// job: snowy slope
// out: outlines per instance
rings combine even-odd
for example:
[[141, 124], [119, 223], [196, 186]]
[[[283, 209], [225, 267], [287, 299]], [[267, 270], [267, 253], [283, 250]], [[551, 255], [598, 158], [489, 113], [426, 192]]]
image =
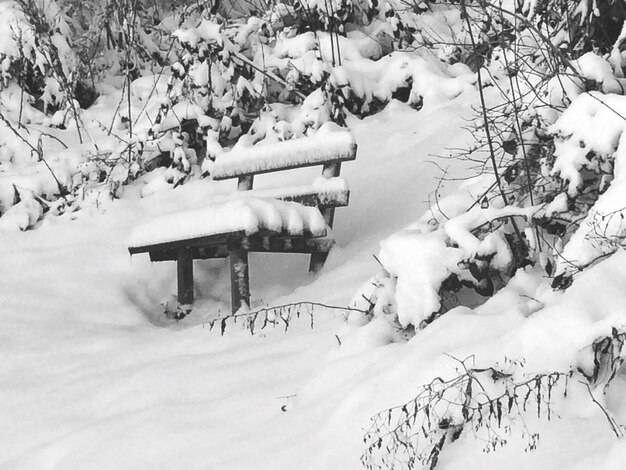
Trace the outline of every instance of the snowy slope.
[[[232, 327], [224, 337], [201, 323], [227, 306], [228, 277], [224, 261], [196, 263], [200, 302], [193, 314], [177, 325], [163, 318], [160, 304], [174, 288], [174, 266], [168, 263], [150, 264], [145, 256], [129, 259], [125, 245], [135, 225], [178, 209], [199, 207], [217, 193], [233, 190], [233, 184], [196, 182], [142, 199], [130, 196], [91, 213], [83, 211], [70, 218], [47, 219], [38, 230], [22, 233], [0, 232], [0, 449], [0, 469], [330, 469], [359, 469], [363, 433], [372, 414], [412, 398], [416, 387], [439, 375], [452, 375], [458, 364], [447, 355], [462, 358], [475, 353], [477, 363], [502, 361], [504, 357], [525, 356], [529, 371], [569, 367], [581, 348], [615, 321], [626, 323], [626, 288], [615, 279], [626, 279], [624, 253], [581, 275], [566, 294], [553, 294], [538, 274], [520, 274], [514, 283], [477, 310], [461, 308], [449, 312], [407, 343], [392, 343], [395, 334], [386, 323], [378, 320], [360, 328], [326, 312], [316, 317], [316, 327], [310, 331], [307, 321], [297, 322], [286, 334], [277, 329], [256, 337]], [[356, 161], [345, 164], [341, 171], [352, 191], [350, 207], [338, 210], [334, 234], [338, 243], [321, 274], [310, 278], [305, 256], [251, 255], [252, 298], [272, 304], [309, 300], [345, 306], [359, 286], [379, 267], [372, 256], [379, 251], [379, 241], [417, 219], [426, 208], [439, 171], [428, 155], [460, 144], [468, 137], [460, 130], [470, 97], [461, 97], [441, 107], [417, 112], [394, 102], [384, 113], [351, 124], [359, 149]], [[537, 452], [523, 453], [523, 444], [514, 442], [493, 454], [481, 453], [482, 445], [468, 434], [444, 452], [439, 468], [507, 469], [618, 469], [626, 458], [600, 412], [580, 391], [558, 407], [562, 420], [530, 423], [542, 436]], [[281, 184], [307, 184], [318, 170], [307, 171], [280, 178]], [[618, 395], [607, 397], [608, 406], [626, 423], [626, 401]], [[276, 181], [276, 175], [258, 178], [259, 189]], [[605, 298], [588, 294], [601, 287], [607, 291]], [[615, 389], [626, 387], [626, 377], [618, 377]], [[462, 163], [450, 171], [461, 172]]]

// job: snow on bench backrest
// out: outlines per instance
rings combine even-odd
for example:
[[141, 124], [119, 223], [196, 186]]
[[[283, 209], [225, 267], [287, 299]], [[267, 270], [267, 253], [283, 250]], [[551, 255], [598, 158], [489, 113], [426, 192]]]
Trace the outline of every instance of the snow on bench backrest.
[[241, 149], [236, 148], [221, 155], [216, 159], [212, 174], [213, 180], [221, 180], [244, 176], [317, 165], [336, 162], [354, 160], [356, 156], [356, 143], [351, 133], [331, 123], [326, 123], [312, 136], [263, 145], [258, 145]]

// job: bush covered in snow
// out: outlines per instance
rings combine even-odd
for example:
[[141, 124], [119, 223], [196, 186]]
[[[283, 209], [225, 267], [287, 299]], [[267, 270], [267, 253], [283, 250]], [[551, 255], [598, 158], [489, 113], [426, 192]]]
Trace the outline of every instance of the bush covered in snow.
[[[549, 421], [559, 417], [555, 409], [560, 400], [577, 389], [586, 389], [590, 401], [602, 408], [594, 395], [594, 388], [598, 396], [608, 388], [623, 362], [624, 332], [613, 328], [610, 335], [597, 338], [588, 349], [589, 353], [580, 364], [568, 371], [531, 374], [523, 374], [524, 361], [505, 359], [503, 364], [487, 367], [477, 367], [470, 358], [458, 362], [457, 376], [447, 379], [438, 377], [419, 388], [415, 397], [408, 402], [381, 412], [373, 417], [371, 425], [364, 435], [365, 449], [361, 459], [366, 469], [414, 469], [417, 465], [432, 470], [436, 468], [443, 451], [464, 435], [470, 434], [483, 444], [483, 453], [495, 452], [517, 438], [513, 432], [519, 432], [526, 452], [534, 451], [540, 443], [540, 434], [533, 431], [525, 420], [530, 416]], [[618, 423], [603, 409], [610, 428], [618, 439], [626, 436], [626, 427]]]
[[[383, 270], [355, 296], [354, 305], [377, 315], [383, 313], [401, 326], [424, 327], [450, 308], [459, 305], [475, 306], [505, 285], [517, 269], [539, 264], [553, 280], [553, 288], [568, 288], [574, 275], [622, 247], [626, 233], [620, 184], [620, 173], [625, 110], [623, 106], [624, 79], [623, 24], [626, 15], [622, 8], [604, 4], [591, 9], [588, 1], [565, 1], [553, 2], [525, 2], [517, 6], [488, 2], [460, 3], [455, 16], [448, 12], [446, 18], [456, 18], [459, 33], [449, 39], [457, 44], [454, 60], [462, 60], [477, 71], [480, 99], [475, 121], [467, 126], [476, 141], [468, 148], [452, 152], [450, 158], [464, 158], [474, 167], [475, 177], [464, 184], [461, 192], [435, 201], [430, 211], [416, 223], [382, 243], [379, 257]], [[413, 39], [424, 42], [424, 31]], [[438, 43], [434, 33], [429, 42]]]

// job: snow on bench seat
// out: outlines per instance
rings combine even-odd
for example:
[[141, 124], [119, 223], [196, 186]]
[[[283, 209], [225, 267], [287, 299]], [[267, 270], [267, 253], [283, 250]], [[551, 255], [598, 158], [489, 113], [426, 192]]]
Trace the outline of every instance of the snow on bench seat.
[[327, 227], [323, 217], [317, 208], [304, 206], [294, 202], [255, 198], [238, 198], [227, 202], [208, 205], [202, 208], [161, 216], [135, 229], [131, 235], [129, 250], [131, 254], [146, 252], [161, 248], [167, 248], [168, 243], [184, 244], [195, 239], [239, 233], [246, 236], [262, 232], [269, 232], [283, 235], [319, 237], [325, 236]]
[[215, 162], [211, 172], [213, 180], [222, 180], [247, 175], [252, 175], [335, 162], [354, 160], [356, 156], [356, 143], [351, 133], [338, 127], [332, 123], [325, 123], [313, 136], [267, 144], [260, 144], [249, 147], [236, 147], [230, 151], [219, 155]]

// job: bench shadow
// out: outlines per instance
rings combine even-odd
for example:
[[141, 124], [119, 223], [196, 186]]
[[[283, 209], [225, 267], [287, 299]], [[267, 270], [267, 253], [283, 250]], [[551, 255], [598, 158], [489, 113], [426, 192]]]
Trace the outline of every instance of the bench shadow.
[[[185, 328], [199, 325], [230, 314], [230, 276], [228, 260], [194, 260], [194, 296], [196, 300], [192, 312], [182, 320], [169, 319], [165, 314], [166, 302], [176, 305], [176, 264], [172, 262], [150, 262], [147, 256], [134, 257], [131, 272], [123, 288], [125, 297], [141, 314], [152, 325], [163, 328]], [[252, 295], [253, 309], [269, 305], [274, 305], [278, 299], [291, 295], [299, 288], [312, 282], [317, 276], [308, 272], [309, 256], [294, 254], [278, 254], [250, 253], [250, 280]]]
[[126, 298], [141, 314], [147, 321], [155, 326], [167, 328], [183, 328], [195, 326], [210, 321], [219, 315], [223, 315], [229, 312], [230, 298], [230, 283], [228, 265], [226, 260], [194, 261], [194, 275], [195, 279], [194, 294], [197, 300], [190, 315], [181, 320], [170, 319], [165, 313], [167, 304], [173, 305], [177, 304], [176, 295], [176, 264], [172, 262], [150, 263], [148, 257], [141, 256], [134, 259], [130, 275], [123, 287], [123, 291]]

